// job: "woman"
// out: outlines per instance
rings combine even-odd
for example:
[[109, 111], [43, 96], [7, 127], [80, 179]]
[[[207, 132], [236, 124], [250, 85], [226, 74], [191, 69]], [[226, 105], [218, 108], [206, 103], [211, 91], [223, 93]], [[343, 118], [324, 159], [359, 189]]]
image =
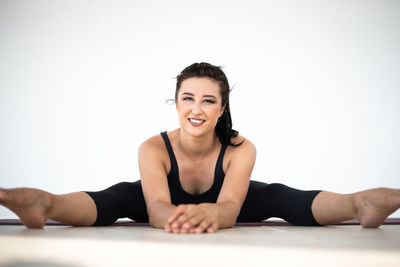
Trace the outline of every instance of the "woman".
[[181, 128], [147, 139], [139, 148], [139, 164], [141, 180], [133, 183], [121, 183], [99, 192], [79, 192], [62, 195], [54, 195], [41, 190], [27, 188], [0, 190], [0, 203], [15, 212], [28, 228], [42, 228], [47, 218], [76, 226], [109, 225], [119, 218], [129, 217], [133, 220], [147, 222], [157, 228], [163, 228], [170, 233], [191, 233], [214, 232], [221, 228], [231, 227], [238, 221], [259, 221], [272, 217], [280, 217], [296, 225], [327, 225], [354, 218], [358, 219], [363, 227], [379, 227], [387, 217], [400, 207], [400, 190], [384, 188], [373, 189], [351, 194], [339, 194], [323, 191], [304, 191], [293, 189], [281, 184], [268, 184], [249, 180], [256, 158], [256, 150], [253, 144], [233, 130], [229, 105], [229, 82], [220, 68], [207, 63], [196, 63], [184, 69], [178, 76], [175, 95], [176, 107]]

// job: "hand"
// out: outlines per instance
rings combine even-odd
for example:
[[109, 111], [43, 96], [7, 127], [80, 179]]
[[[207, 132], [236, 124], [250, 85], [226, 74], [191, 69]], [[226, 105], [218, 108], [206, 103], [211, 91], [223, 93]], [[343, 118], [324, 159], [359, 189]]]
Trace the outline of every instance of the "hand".
[[212, 204], [205, 203], [197, 205], [192, 204], [186, 205], [179, 205], [173, 212], [169, 218], [167, 223], [165, 226], [165, 230], [170, 233], [201, 233], [205, 232], [212, 233], [218, 230], [217, 214], [216, 210], [213, 208]]

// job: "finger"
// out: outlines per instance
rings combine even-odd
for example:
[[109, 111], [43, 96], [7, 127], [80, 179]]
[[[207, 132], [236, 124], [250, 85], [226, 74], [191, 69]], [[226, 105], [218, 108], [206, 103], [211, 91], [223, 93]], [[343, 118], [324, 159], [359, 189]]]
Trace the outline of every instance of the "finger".
[[203, 219], [203, 217], [198, 215], [196, 215], [194, 216], [185, 222], [182, 226], [182, 228], [184, 228], [189, 229], [197, 226]]
[[215, 222], [211, 224], [212, 225], [207, 228], [207, 233], [213, 233], [217, 231], [218, 227], [217, 223]]
[[166, 224], [164, 227], [165, 231], [169, 233], [173, 232], [172, 231], [171, 227], [169, 226], [171, 225]]
[[185, 213], [186, 209], [186, 205], [178, 205], [180, 206], [176, 207], [168, 219], [169, 224], [170, 223], [175, 220], [180, 216]]
[[180, 228], [181, 224], [179, 220], [183, 215], [184, 217], [184, 214], [180, 214], [182, 215], [177, 216], [174, 220], [169, 223], [169, 225], [173, 228]]
[[198, 233], [202, 233], [210, 226], [210, 222], [207, 221], [209, 220], [204, 220], [196, 227], [195, 232]]
[[176, 207], [168, 219], [167, 223], [168, 222], [170, 224], [180, 216], [184, 214], [186, 210], [186, 205], [178, 205], [180, 206]]
[[180, 231], [181, 234], [186, 234], [190, 233], [190, 229], [181, 228]]
[[190, 206], [188, 206], [185, 211], [186, 211], [183, 215], [179, 216], [172, 224], [173, 227], [176, 227], [181, 228], [183, 224], [187, 222], [193, 218], [193, 217], [198, 215], [197, 213], [198, 211], [194, 208]]
[[180, 229], [178, 228], [171, 228], [171, 232], [175, 234], [179, 234], [180, 233]]
[[0, 188], [0, 202], [1, 204], [5, 204], [8, 200], [9, 202], [10, 197], [6, 190], [2, 188]]
[[175, 228], [182, 228], [184, 224], [185, 226], [186, 224], [185, 228], [189, 228], [191, 227], [190, 224], [188, 226], [188, 220], [192, 219], [191, 218], [191, 216], [197, 216], [194, 214], [190, 214], [192, 215], [186, 214], [179, 216], [172, 224], [172, 227]]

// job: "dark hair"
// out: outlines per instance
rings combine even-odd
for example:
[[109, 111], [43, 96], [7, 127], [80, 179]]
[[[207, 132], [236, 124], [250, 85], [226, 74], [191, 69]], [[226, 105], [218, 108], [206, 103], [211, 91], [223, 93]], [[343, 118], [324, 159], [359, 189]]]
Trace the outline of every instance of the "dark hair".
[[230, 138], [238, 136], [238, 131], [232, 129], [232, 122], [229, 104], [229, 98], [230, 88], [229, 83], [224, 73], [220, 67], [212, 65], [211, 64], [202, 62], [203, 63], [195, 63], [185, 68], [176, 78], [177, 79], [175, 95], [175, 101], [177, 101], [178, 92], [179, 92], [182, 82], [187, 79], [193, 77], [207, 77], [212, 79], [218, 82], [220, 86], [220, 93], [222, 100], [221, 106], [225, 106], [224, 112], [218, 120], [215, 129], [218, 137], [221, 143], [234, 146], [240, 146], [243, 142], [237, 144], [233, 144]]

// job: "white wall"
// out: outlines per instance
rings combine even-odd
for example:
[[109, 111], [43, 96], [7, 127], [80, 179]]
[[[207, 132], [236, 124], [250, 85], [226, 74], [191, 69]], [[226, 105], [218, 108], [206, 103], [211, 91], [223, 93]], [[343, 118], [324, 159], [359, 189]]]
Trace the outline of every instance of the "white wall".
[[[234, 89], [231, 96], [234, 127], [256, 144], [259, 154], [252, 179], [268, 182], [280, 182], [303, 189], [324, 189], [346, 193], [377, 186], [400, 187], [400, 51], [400, 1], [369, 1], [296, 1], [59, 1], [0, 1], [0, 187], [30, 186], [60, 193], [82, 190], [99, 190], [123, 180], [132, 181], [139, 179], [136, 150], [143, 140], [162, 131], [178, 127], [174, 106], [164, 104], [174, 93], [174, 77], [185, 67], [194, 62], [204, 61], [223, 66]], [[10, 212], [1, 206], [0, 218], [14, 218]]]

